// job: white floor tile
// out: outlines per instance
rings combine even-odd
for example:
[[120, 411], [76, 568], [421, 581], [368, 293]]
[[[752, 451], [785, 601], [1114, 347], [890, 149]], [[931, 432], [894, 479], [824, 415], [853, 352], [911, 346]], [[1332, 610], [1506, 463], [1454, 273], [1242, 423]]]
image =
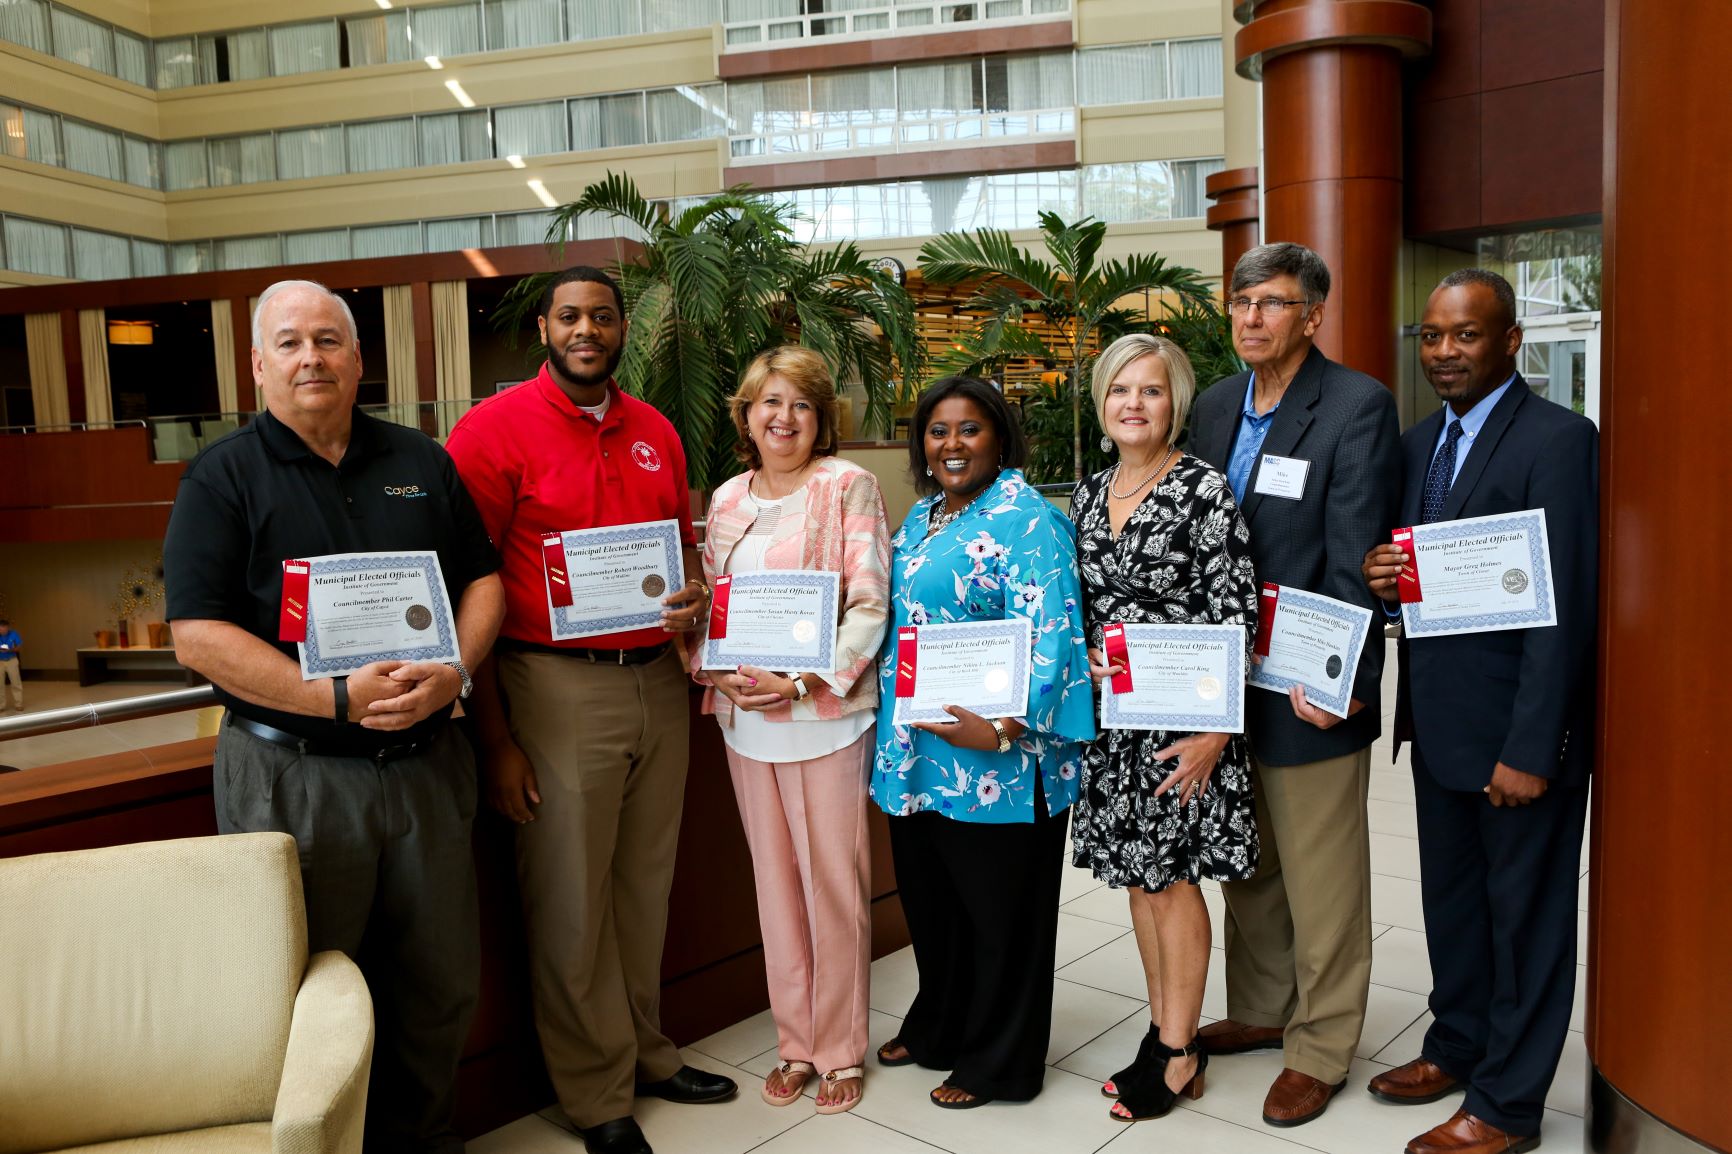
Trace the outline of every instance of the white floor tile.
[[1432, 991], [1432, 978], [1425, 934], [1402, 927], [1393, 927], [1374, 938], [1371, 982], [1425, 996]]
[[775, 1047], [778, 1039], [777, 1030], [769, 1010], [765, 1010], [692, 1044], [692, 1048], [720, 1062], [739, 1067], [754, 1056]]
[[1126, 890], [1108, 887], [1103, 885], [1061, 906], [1061, 912], [1102, 922], [1128, 929], [1133, 926]]
[[1424, 933], [1423, 912], [1419, 882], [1400, 878], [1374, 874], [1371, 879], [1372, 915], [1375, 921]]
[[1225, 897], [1218, 891], [1203, 890], [1203, 897], [1209, 913], [1212, 945], [1224, 948], [1224, 921], [1226, 910]]
[[[869, 1079], [877, 1066], [873, 1056], [878, 1046], [896, 1036], [902, 1018], [869, 1010], [868, 1039], [865, 1067]], [[759, 1053], [734, 1065], [753, 1077], [760, 1083], [782, 1060], [772, 1033], [771, 1045]], [[815, 1080], [809, 1082], [804, 1091], [808, 1097], [815, 1096], [817, 1088]], [[751, 1091], [756, 1094], [759, 1088], [755, 1082]], [[742, 1084], [742, 1093], [747, 1088]]]
[[1588, 983], [1587, 978], [1587, 968], [1585, 964], [1578, 964], [1576, 971], [1576, 978], [1573, 1003], [1569, 1029], [1573, 1031], [1585, 1031], [1585, 1002]]
[[1371, 832], [1417, 839], [1417, 822], [1414, 804], [1374, 799], [1368, 802], [1368, 824]]
[[535, 1114], [531, 1114], [467, 1142], [465, 1147], [470, 1154], [581, 1154], [584, 1145], [575, 1135]]
[[1401, 1066], [1421, 1055], [1424, 1037], [1434, 1017], [1428, 1009], [1398, 1037], [1373, 1056], [1376, 1061], [1392, 1066]]
[[1414, 804], [1414, 788], [1410, 771], [1403, 769], [1388, 768], [1388, 761], [1379, 757], [1374, 753], [1369, 793], [1370, 799], [1407, 804]]
[[1416, 839], [1380, 833], [1370, 833], [1370, 855], [1372, 872], [1416, 881], [1420, 880], [1420, 869], [1418, 843]]
[[1578, 889], [1578, 911], [1585, 912], [1589, 909], [1589, 896], [1590, 888], [1588, 872], [1583, 872], [1579, 880]]
[[1127, 1019], [1146, 1020], [1146, 1002], [1057, 978], [1055, 982], [1051, 1033], [1047, 1056], [1048, 1063], [1055, 1063]]
[[1577, 1116], [1584, 1116], [1587, 1087], [1589, 1062], [1585, 1044], [1585, 1034], [1573, 1031], [1567, 1035], [1559, 1066], [1546, 1100], [1546, 1106], [1550, 1109]]
[[1204, 1113], [1187, 1102], [1165, 1118], [1141, 1123], [1121, 1124], [1127, 1132], [1108, 1147], [1111, 1154], [1142, 1152], [1149, 1154], [1172, 1154], [1176, 1151], [1205, 1154], [1305, 1154], [1308, 1148], [1293, 1139], [1282, 1136], [1281, 1132], [1257, 1123], [1254, 1128]]
[[872, 962], [868, 1005], [873, 1009], [899, 1018], [904, 1014], [918, 991], [918, 974], [912, 948], [906, 947]]
[[[818, 1116], [807, 1110], [805, 1120], [757, 1148], [756, 1154], [920, 1154], [938, 1154], [940, 1148], [924, 1143], [861, 1117], [857, 1111], [832, 1116]], [[789, 1106], [788, 1110], [800, 1110], [802, 1106]]]
[[1067, 842], [1065, 864], [1061, 877], [1060, 904], [1062, 905], [1096, 889], [1103, 887], [1104, 883], [1095, 878], [1089, 870], [1075, 867], [1069, 864], [1069, 845]]
[[1090, 1154], [1118, 1136], [1120, 1125], [1109, 1118], [1095, 1082], [1061, 1070], [1049, 1069], [1041, 1095], [1032, 1103], [994, 1103], [975, 1109], [961, 1111], [936, 1108], [926, 1096], [941, 1080], [940, 1074], [913, 1065], [882, 1071], [852, 1114], [934, 1146], [962, 1154]]
[[1426, 1011], [1426, 996], [1375, 984], [1369, 987], [1366, 1016], [1357, 1053], [1360, 1058], [1371, 1058], [1386, 1047]]
[[1126, 933], [1075, 962], [1058, 970], [1059, 978], [1103, 990], [1136, 1000], [1146, 1000], [1147, 987], [1133, 934]]
[[1061, 968], [1128, 932], [1125, 927], [1061, 911], [1059, 915], [1054, 969]]
[[1106, 1080], [1110, 1075], [1126, 1066], [1134, 1057], [1148, 1028], [1147, 1008], [1145, 1003], [1138, 1011], [1056, 1063], [1059, 1068], [1099, 1082]]

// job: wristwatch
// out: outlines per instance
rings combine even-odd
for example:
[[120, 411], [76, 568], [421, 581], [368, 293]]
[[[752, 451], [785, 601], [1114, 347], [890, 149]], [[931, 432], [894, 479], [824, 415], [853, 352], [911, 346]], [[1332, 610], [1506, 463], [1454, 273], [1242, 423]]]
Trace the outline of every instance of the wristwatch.
[[1012, 740], [1000, 719], [988, 719], [998, 738], [997, 753], [1007, 753], [1012, 747]]
[[458, 696], [459, 699], [466, 699], [470, 696], [473, 689], [473, 682], [470, 672], [461, 660], [445, 662], [459, 673], [461, 686]]
[[789, 678], [794, 685], [795, 695], [791, 700], [796, 701], [804, 700], [811, 692], [800, 674], [789, 674]]

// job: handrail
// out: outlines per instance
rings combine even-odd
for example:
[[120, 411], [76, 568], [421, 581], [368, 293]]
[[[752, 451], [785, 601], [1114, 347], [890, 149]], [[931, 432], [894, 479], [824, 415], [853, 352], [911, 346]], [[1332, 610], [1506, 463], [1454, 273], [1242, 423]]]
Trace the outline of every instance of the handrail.
[[788, 158], [812, 154], [853, 153], [859, 154], [928, 151], [938, 148], [996, 145], [1010, 139], [1033, 137], [1069, 137], [1075, 133], [1076, 106], [1038, 109], [968, 113], [960, 115], [829, 126], [800, 125], [729, 136], [730, 164], [743, 165], [785, 162]]
[[1015, 15], [988, 16], [982, 10], [987, 6], [979, 0], [933, 0], [923, 5], [906, 0], [890, 0], [876, 7], [727, 21], [724, 7], [724, 53], [780, 47], [815, 40], [833, 40], [843, 37], [870, 37], [951, 30], [960, 24], [1031, 22], [1069, 15], [1070, 2], [1060, 11], [1036, 11], [1035, 0], [1022, 0]]
[[138, 419], [126, 419], [117, 421], [99, 422], [78, 422], [47, 424], [24, 424], [0, 426], [0, 434], [24, 434], [63, 431], [89, 431], [135, 427], [146, 427], [146, 421]]
[[0, 741], [38, 736], [208, 707], [218, 703], [213, 686], [206, 685], [132, 697], [66, 707], [0, 720]]

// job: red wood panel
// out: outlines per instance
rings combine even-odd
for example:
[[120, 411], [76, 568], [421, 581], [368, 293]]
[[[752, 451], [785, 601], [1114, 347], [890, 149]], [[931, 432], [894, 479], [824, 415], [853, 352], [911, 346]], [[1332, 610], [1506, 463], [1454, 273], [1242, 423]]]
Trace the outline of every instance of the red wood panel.
[[[1717, 1150], [1732, 1150], [1732, 1110], [1718, 1073], [1732, 1066], [1732, 983], [1727, 982], [1727, 958], [1732, 956], [1732, 859], [1724, 845], [1732, 820], [1732, 777], [1723, 771], [1726, 699], [1718, 657], [1732, 637], [1724, 612], [1678, 612], [1665, 594], [1678, 570], [1665, 556], [1678, 541], [1717, 563], [1732, 554], [1732, 502], [1726, 502], [1728, 421], [1718, 374], [1657, 371], [1657, 350], [1671, 346], [1680, 330], [1680, 303], [1713, 299], [1723, 279], [1711, 255], [1732, 248], [1732, 151], [1725, 147], [1725, 87], [1726, 25], [1719, 7], [1664, 0], [1608, 0], [1602, 430], [1602, 631], [1600, 661], [1600, 757], [1594, 795], [1587, 1028], [1589, 1055], [1609, 1083], [1660, 1120]], [[1688, 593], [1693, 604], [1718, 607], [1732, 595], [1725, 565], [1704, 567]]]
[[1433, 50], [1429, 59], [1418, 66], [1413, 91], [1417, 101], [1443, 100], [1479, 92], [1481, 88], [1481, 10], [1484, 0], [1433, 0]]
[[1484, 89], [1488, 91], [1605, 70], [1605, 29], [1603, 0], [1497, 0], [1481, 5], [1481, 55]]
[[84, 384], [83, 352], [77, 310], [62, 308], [60, 315], [60, 325], [68, 400], [68, 421], [75, 424], [83, 423], [87, 418]]
[[1603, 114], [1603, 72], [1598, 72], [1484, 93], [1480, 164], [1482, 168], [1481, 227], [1487, 230], [1505, 229], [1528, 222], [1565, 219], [1598, 213], [1602, 205], [1603, 142], [1599, 127]]
[[1477, 92], [1448, 99], [1411, 104], [1408, 113], [1407, 135], [1406, 228], [1409, 235], [1432, 235], [1459, 231], [1466, 233], [1478, 230], [1484, 218], [1481, 207], [1481, 95]]
[[722, 79], [753, 79], [774, 74], [830, 70], [880, 64], [905, 63], [973, 55], [1026, 51], [1071, 46], [1074, 41], [1073, 23], [1067, 18], [1046, 22], [974, 28], [964, 25], [954, 30], [887, 37], [863, 37], [813, 46], [801, 40], [782, 41], [781, 45], [760, 50], [723, 53], [718, 56], [718, 76]]

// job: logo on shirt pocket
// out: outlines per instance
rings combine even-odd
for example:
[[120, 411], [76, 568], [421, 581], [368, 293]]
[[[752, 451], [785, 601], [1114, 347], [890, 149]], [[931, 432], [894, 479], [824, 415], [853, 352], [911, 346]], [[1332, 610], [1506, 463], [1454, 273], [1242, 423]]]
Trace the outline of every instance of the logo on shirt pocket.
[[423, 498], [429, 495], [417, 485], [388, 485], [383, 487], [385, 495], [411, 499], [416, 498]]
[[639, 440], [634, 443], [630, 451], [633, 461], [641, 468], [649, 472], [658, 472], [662, 467], [662, 462], [656, 450], [645, 441]]

